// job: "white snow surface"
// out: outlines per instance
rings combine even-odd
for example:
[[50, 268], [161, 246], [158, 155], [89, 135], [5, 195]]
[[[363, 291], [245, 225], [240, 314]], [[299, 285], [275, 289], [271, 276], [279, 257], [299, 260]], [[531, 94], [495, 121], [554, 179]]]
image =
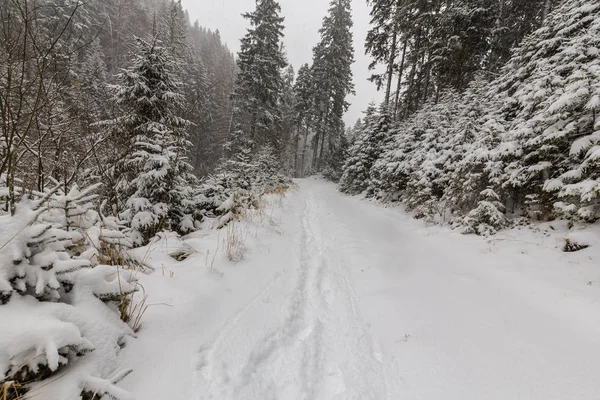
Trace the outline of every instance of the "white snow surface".
[[[408, 400], [526, 399], [531, 400], [599, 399], [600, 393], [600, 270], [597, 265], [600, 245], [573, 253], [562, 253], [567, 226], [557, 223], [506, 231], [488, 239], [462, 235], [447, 228], [427, 226], [400, 210], [340, 194], [332, 184], [307, 178], [279, 204], [272, 198], [266, 212], [271, 218], [237, 223], [247, 250], [238, 264], [228, 261], [225, 250], [228, 229], [200, 231], [182, 239], [166, 236], [138, 253], [155, 271], [140, 278], [150, 304], [137, 339], [129, 339], [123, 351], [124, 369], [135, 369], [119, 386], [140, 399], [225, 400], [307, 399]], [[195, 250], [188, 259], [178, 262], [166, 255], [182, 246]]]

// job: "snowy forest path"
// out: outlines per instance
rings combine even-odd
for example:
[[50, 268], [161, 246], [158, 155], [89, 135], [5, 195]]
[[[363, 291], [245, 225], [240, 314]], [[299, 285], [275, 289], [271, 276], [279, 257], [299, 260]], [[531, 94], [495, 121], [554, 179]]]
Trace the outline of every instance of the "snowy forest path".
[[[595, 374], [600, 370], [600, 316], [596, 288], [583, 281], [573, 256], [524, 241], [497, 247], [479, 237], [461, 235], [446, 228], [428, 226], [398, 209], [391, 209], [340, 193], [334, 185], [317, 179], [306, 179], [282, 202], [280, 234], [257, 238], [264, 251], [253, 251], [246, 260], [226, 272], [226, 282], [233, 287], [227, 296], [191, 298], [185, 320], [194, 318], [193, 328], [197, 331], [192, 357], [193, 373], [180, 379], [186, 393], [180, 398], [196, 400], [348, 400], [528, 399], [533, 400], [596, 399], [600, 384]], [[165, 318], [180, 318], [166, 313]]]
[[[388, 399], [386, 366], [380, 348], [363, 317], [348, 277], [341, 267], [342, 260], [335, 257], [335, 238], [326, 236], [320, 227], [317, 210], [322, 207], [321, 200], [311, 192], [302, 192], [297, 196], [302, 205], [297, 212], [297, 226], [294, 242], [296, 257], [288, 274], [277, 274], [267, 286], [222, 328], [212, 342], [201, 348], [197, 367], [199, 385], [196, 394], [198, 399], [364, 399]], [[267, 317], [260, 321], [255, 320], [257, 313]], [[285, 264], [287, 260], [276, 260]]]
[[[551, 251], [534, 243], [515, 243], [495, 248], [480, 237], [461, 235], [446, 228], [429, 226], [402, 211], [341, 194], [333, 184], [310, 179], [301, 183], [301, 192], [312, 196], [315, 240], [322, 244], [323, 256], [337, 281], [333, 292], [340, 288], [347, 302], [356, 312], [341, 317], [357, 316], [365, 330], [363, 337], [371, 342], [373, 356], [383, 363], [379, 372], [384, 381], [370, 380], [372, 397], [347, 395], [341, 398], [442, 399], [595, 399], [600, 391], [600, 382], [593, 376], [600, 367], [600, 314], [597, 291], [590, 288], [585, 280], [573, 271], [578, 262], [558, 250]], [[318, 282], [325, 287], [329, 284], [325, 279]]]

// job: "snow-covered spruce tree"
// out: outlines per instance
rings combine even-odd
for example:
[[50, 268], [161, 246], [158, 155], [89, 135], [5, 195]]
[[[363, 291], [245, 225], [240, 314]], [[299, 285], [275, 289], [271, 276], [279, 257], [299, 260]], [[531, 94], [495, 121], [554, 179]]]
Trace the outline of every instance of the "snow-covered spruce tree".
[[352, 127], [348, 127], [346, 130], [346, 134], [350, 143], [352, 143], [356, 138], [361, 131], [362, 130], [363, 122], [361, 118], [358, 118], [354, 125]]
[[[23, 199], [17, 204], [14, 215], [0, 215], [0, 225], [4, 241], [0, 246], [0, 320], [5, 321], [0, 327], [0, 384], [8, 398], [16, 399], [29, 389], [44, 398], [75, 400], [84, 392], [108, 393], [117, 399], [129, 398], [129, 394], [113, 385], [117, 382], [107, 375], [124, 375], [118, 371], [117, 355], [124, 336], [132, 333], [116, 312], [105, 306], [102, 301], [120, 300], [136, 288], [125, 277], [118, 279], [120, 267], [101, 265], [91, 268], [92, 263], [85, 256], [85, 246], [81, 247], [83, 232], [75, 228], [90, 211], [90, 190], [72, 190], [66, 195], [57, 187], [32, 199]], [[81, 358], [67, 378], [55, 379], [54, 373], [77, 358]]]
[[330, 150], [327, 156], [326, 165], [322, 173], [323, 177], [333, 182], [338, 183], [341, 178], [343, 166], [347, 158], [347, 152], [349, 148], [349, 142], [344, 129], [330, 136], [329, 141], [330, 142], [329, 146]]
[[281, 128], [281, 148], [279, 157], [282, 161], [284, 170], [292, 176], [295, 169], [297, 157], [300, 132], [297, 128], [295, 112], [295, 99], [294, 84], [295, 74], [293, 66], [289, 65], [286, 69], [284, 75], [284, 84], [282, 88], [282, 94], [280, 98], [280, 107], [282, 119]]
[[249, 209], [258, 205], [258, 199], [253, 190], [253, 181], [255, 177], [255, 169], [252, 160], [251, 140], [243, 130], [242, 125], [238, 122], [230, 134], [226, 147], [227, 157], [222, 159], [216, 168], [215, 173], [209, 176], [201, 186], [197, 197], [200, 201], [200, 206], [208, 217], [217, 218], [217, 227], [221, 228]]
[[500, 103], [487, 97], [488, 83], [485, 79], [479, 78], [472, 82], [469, 88], [458, 100], [458, 112], [453, 121], [453, 134], [450, 139], [453, 155], [448, 166], [449, 182], [442, 198], [443, 206], [449, 211], [460, 219], [477, 206], [480, 192], [489, 187], [499, 188], [498, 178], [501, 173], [502, 165], [497, 149], [504, 127], [499, 111]]
[[354, 58], [352, 31], [351, 4], [350, 0], [332, 0], [326, 17], [320, 30], [321, 40], [313, 50], [312, 77], [314, 86], [313, 101], [315, 119], [314, 126], [316, 133], [313, 144], [313, 169], [320, 172], [327, 166], [332, 176], [339, 176], [342, 165], [340, 160], [344, 151], [338, 147], [344, 144], [345, 132], [343, 116], [350, 104], [346, 101], [347, 95], [353, 93], [352, 72], [351, 68]]
[[272, 191], [280, 187], [288, 188], [290, 180], [287, 176], [282, 173], [281, 163], [278, 161], [277, 152], [272, 146], [263, 146], [258, 152], [254, 158], [255, 169], [256, 171], [253, 181], [253, 186], [263, 193]]
[[370, 174], [373, 184], [377, 189], [377, 198], [386, 201], [398, 201], [407, 184], [409, 173], [408, 163], [412, 154], [416, 149], [421, 131], [415, 129], [415, 121], [412, 117], [396, 127], [396, 133], [384, 147], [380, 157], [376, 160], [371, 169]]
[[250, 150], [246, 148], [242, 148], [230, 157], [223, 160], [217, 167], [215, 174], [211, 175], [203, 184], [201, 188], [201, 197], [202, 201], [201, 205], [209, 217], [213, 217], [218, 219], [217, 227], [222, 227], [242, 214], [248, 209], [255, 208], [258, 204], [258, 198], [254, 193], [253, 182], [255, 170], [254, 166], [250, 160]]
[[111, 265], [115, 266], [128, 265], [133, 265], [133, 261], [129, 257], [127, 251], [133, 246], [123, 232], [127, 229], [118, 218], [113, 216], [106, 216], [101, 213], [103, 206], [93, 203], [98, 201], [101, 184], [97, 183], [81, 189], [75, 184], [66, 191], [63, 185], [58, 185], [53, 191], [47, 202], [46, 210], [40, 215], [39, 220], [54, 226], [62, 227], [70, 236], [70, 243], [67, 249], [71, 255], [80, 256], [89, 261], [91, 266], [102, 265]]
[[307, 63], [300, 67], [294, 87], [294, 122], [297, 130], [296, 137], [296, 151], [294, 155], [294, 169], [296, 177], [304, 177], [310, 161], [308, 156], [309, 148], [309, 136], [311, 132], [311, 127], [313, 119], [313, 94], [314, 90], [311, 69]]
[[282, 70], [287, 64], [281, 46], [281, 41], [283, 37], [283, 24], [284, 18], [280, 16], [281, 9], [279, 3], [274, 0], [256, 0], [256, 11], [242, 15], [251, 23], [247, 33], [242, 39], [237, 61], [239, 71], [236, 82], [237, 86], [234, 95], [235, 108], [234, 117], [236, 122], [234, 126], [237, 131], [247, 135], [249, 144], [252, 148], [268, 144], [279, 150], [281, 143], [280, 133], [281, 121], [280, 99], [284, 85]]
[[449, 175], [461, 151], [461, 136], [454, 136], [453, 119], [458, 112], [456, 93], [450, 92], [443, 96], [439, 103], [427, 105], [407, 120], [397, 124], [393, 137], [385, 147], [380, 157], [371, 168], [372, 191], [380, 198], [391, 200], [402, 199], [417, 217], [432, 220], [443, 214], [439, 203], [448, 184]]
[[455, 174], [459, 165], [473, 149], [473, 144], [479, 136], [478, 107], [479, 93], [469, 92], [462, 97], [451, 90], [442, 94], [439, 102], [435, 104], [428, 104], [406, 120], [397, 123], [392, 128], [393, 135], [387, 140], [379, 156], [370, 169], [371, 192], [379, 198], [386, 200], [403, 200], [417, 217], [435, 220], [445, 216], [444, 208], [453, 209], [452, 203], [464, 192], [457, 182], [453, 187], [452, 176], [456, 176], [456, 181], [463, 178]]
[[371, 180], [370, 172], [374, 163], [379, 157], [390, 136], [391, 120], [387, 106], [384, 104], [377, 110], [374, 105], [370, 105], [365, 114], [362, 127], [360, 132], [349, 149], [347, 158], [342, 170], [343, 172], [340, 182], [340, 188], [344, 193], [355, 194], [361, 193], [368, 189], [367, 195], [371, 195], [376, 191], [376, 187]]
[[116, 102], [123, 108], [123, 115], [113, 120], [101, 123], [109, 128], [117, 146], [122, 151], [110, 172], [115, 182], [115, 200], [122, 219], [129, 224], [132, 242], [137, 245], [143, 245], [159, 231], [170, 229], [185, 232], [193, 228], [193, 220], [198, 217], [195, 213], [192, 187], [196, 182], [186, 155], [191, 144], [188, 140], [187, 132], [190, 122], [177, 115], [185, 100], [179, 91], [181, 85], [173, 76], [173, 60], [158, 38], [154, 37], [149, 40], [137, 39], [137, 49], [133, 56], [133, 64], [118, 76], [121, 83], [113, 87]]
[[477, 206], [479, 195], [485, 188], [490, 187], [501, 188], [499, 181], [503, 164], [499, 157], [497, 149], [500, 142], [500, 135], [504, 126], [495, 119], [486, 117], [485, 123], [483, 116], [472, 120], [467, 119], [463, 127], [467, 129], [472, 141], [465, 143], [463, 157], [456, 162], [450, 174], [448, 186], [442, 198], [443, 205], [451, 213], [461, 218]]
[[175, 60], [184, 60], [188, 54], [187, 35], [187, 29], [189, 26], [189, 22], [186, 18], [186, 13], [181, 3], [181, 0], [171, 0], [163, 3], [159, 14], [160, 20], [159, 25], [159, 36], [163, 41], [163, 45], [170, 53]]
[[370, 0], [366, 3], [372, 7], [370, 13], [371, 19], [370, 24], [372, 28], [368, 31], [365, 43], [366, 52], [372, 56], [373, 60], [369, 67], [370, 70], [374, 69], [379, 62], [387, 67], [385, 73], [375, 73], [369, 79], [377, 84], [378, 91], [385, 82], [386, 89], [385, 92], [384, 103], [389, 105], [393, 79], [395, 71], [396, 58], [398, 57], [398, 48], [401, 44], [401, 33], [399, 29], [399, 19], [396, 14], [400, 11], [401, 2], [396, 0]]
[[476, 208], [470, 211], [466, 217], [459, 222], [455, 223], [455, 226], [462, 227], [462, 232], [466, 234], [473, 233], [483, 236], [487, 236], [495, 234], [498, 230], [506, 227], [507, 222], [504, 214], [506, 210], [499, 197], [490, 187], [480, 193], [480, 199]]
[[68, 292], [73, 284], [72, 273], [90, 264], [88, 260], [72, 260], [66, 251], [65, 244], [71, 241], [70, 235], [59, 226], [58, 228], [49, 223], [38, 223], [39, 215], [46, 211], [44, 207], [56, 190], [54, 190], [38, 201], [26, 200], [19, 202], [14, 216], [4, 215], [2, 223], [3, 230], [6, 230], [5, 243], [0, 254], [2, 273], [0, 277], [0, 298], [3, 303], [7, 303], [14, 292], [23, 293], [30, 293], [42, 300], [60, 300], [60, 292]]
[[592, 221], [597, 218], [598, 177], [595, 166], [598, 123], [598, 112], [600, 108], [598, 75], [600, 70], [600, 58], [597, 50], [600, 46], [600, 3], [588, 0], [568, 0], [549, 15], [543, 27], [525, 39], [503, 71], [503, 76], [492, 84], [506, 95], [508, 131], [502, 147], [507, 149], [505, 159], [506, 165], [502, 180], [504, 188], [512, 190], [512, 200], [516, 210], [525, 205], [529, 215], [538, 218], [548, 218], [553, 216], [553, 206], [561, 215], [568, 214]]
[[[376, 123], [375, 135], [371, 137], [372, 154], [374, 155], [369, 165], [369, 177], [368, 186], [366, 189], [366, 196], [377, 196], [379, 189], [379, 183], [372, 174], [374, 164], [381, 156], [384, 150], [389, 144], [393, 137], [396, 133], [392, 119], [392, 110], [389, 105], [381, 104], [378, 113], [378, 119]], [[358, 120], [355, 129], [359, 126], [362, 128], [366, 125], [365, 121]]]
[[216, 173], [207, 180], [202, 186], [199, 197], [201, 206], [207, 212], [208, 216], [218, 218], [218, 227], [222, 227], [231, 221], [241, 216], [248, 210], [257, 209], [260, 204], [260, 198], [266, 193], [289, 187], [291, 180], [280, 172], [281, 168], [275, 149], [269, 146], [262, 146], [254, 156], [250, 150], [242, 148], [233, 157], [223, 160], [217, 169]]
[[76, 83], [72, 89], [68, 92], [72, 97], [70, 107], [72, 114], [76, 116], [80, 125], [78, 134], [90, 131], [90, 124], [102, 119], [106, 118], [106, 105], [109, 100], [109, 95], [106, 89], [107, 76], [106, 65], [104, 61], [105, 57], [99, 40], [96, 40], [87, 47], [83, 60], [73, 72], [73, 78]]
[[[600, 216], [598, 160], [600, 93], [598, 80], [600, 59], [598, 52], [600, 6], [590, 0], [566, 0], [546, 18], [543, 27], [527, 37], [515, 51], [499, 77], [490, 82], [479, 78], [459, 96], [442, 95], [437, 104], [426, 104], [395, 127], [398, 131], [371, 169], [370, 176], [380, 198], [405, 201], [416, 216], [431, 219], [438, 215], [446, 217], [445, 211], [451, 211], [454, 221], [464, 222], [466, 216], [473, 231], [488, 233], [505, 225], [504, 211], [514, 216], [524, 211], [531, 217], [551, 218], [557, 215], [593, 221]], [[406, 97], [410, 97], [422, 90], [422, 67], [410, 71]], [[472, 223], [481, 220], [486, 226]]]
[[416, 149], [411, 155], [407, 164], [408, 178], [403, 196], [403, 200], [416, 217], [432, 221], [443, 216], [443, 208], [439, 202], [448, 184], [449, 172], [453, 156], [452, 145], [452, 140], [454, 133], [452, 123], [452, 117], [457, 114], [454, 93], [449, 93], [447, 97], [439, 103], [425, 107], [414, 115], [416, 122], [416, 129], [421, 132]]

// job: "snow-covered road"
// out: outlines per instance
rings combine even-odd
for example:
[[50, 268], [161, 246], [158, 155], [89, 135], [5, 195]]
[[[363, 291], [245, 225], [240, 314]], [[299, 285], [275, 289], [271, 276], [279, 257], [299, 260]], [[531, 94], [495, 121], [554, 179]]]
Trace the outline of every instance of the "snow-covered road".
[[397, 376], [389, 358], [383, 356], [381, 349], [361, 311], [346, 264], [352, 259], [357, 261], [361, 247], [348, 241], [337, 241], [336, 236], [344, 230], [342, 225], [328, 227], [327, 205], [320, 192], [302, 185], [293, 208], [298, 211], [294, 250], [289, 259], [272, 260], [287, 268], [277, 275], [242, 313], [237, 315], [206, 350], [199, 388], [200, 398], [218, 399], [386, 399], [391, 393], [388, 380]]
[[[600, 399], [600, 297], [588, 253], [567, 254], [544, 242], [534, 243], [521, 237], [499, 246], [476, 237], [465, 237], [442, 228], [428, 227], [399, 211], [340, 194], [332, 184], [310, 178], [300, 182], [298, 191], [287, 196], [273, 235], [257, 235], [245, 260], [199, 286], [189, 283], [210, 276], [198, 274], [198, 259], [178, 268], [167, 284], [148, 278], [149, 293], [162, 289], [162, 296], [152, 300], [168, 303], [174, 308], [149, 313], [144, 334], [128, 346], [131, 361], [155, 340], [164, 340], [159, 355], [145, 355], [144, 366], [131, 362], [137, 373], [125, 385], [142, 399], [239, 400], [317, 400], [324, 399], [389, 400]], [[202, 239], [190, 239], [188, 243], [199, 246]]]

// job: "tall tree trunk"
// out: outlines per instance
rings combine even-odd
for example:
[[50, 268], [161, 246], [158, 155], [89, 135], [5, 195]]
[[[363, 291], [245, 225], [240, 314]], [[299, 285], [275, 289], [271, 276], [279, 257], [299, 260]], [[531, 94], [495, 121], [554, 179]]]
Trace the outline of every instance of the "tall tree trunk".
[[[404, 118], [406, 118], [409, 116], [411, 109], [411, 100], [410, 98], [413, 94], [415, 77], [416, 73], [416, 69], [418, 64], [418, 60], [415, 55], [415, 59], [413, 62], [409, 76], [409, 83], [406, 95], [405, 113]], [[417, 50], [420, 48], [421, 40], [421, 35], [419, 31], [415, 44], [414, 49]]]
[[15, 178], [14, 174], [15, 170], [14, 161], [15, 161], [15, 157], [13, 153], [9, 154], [6, 182], [9, 192], [8, 200], [9, 206], [10, 215], [13, 216], [15, 215], [16, 207]]
[[319, 172], [321, 170], [324, 153], [324, 146], [326, 137], [326, 133], [324, 129], [321, 133], [321, 138], [320, 149], [318, 159], [318, 163], [317, 168]]
[[39, 192], [43, 192], [45, 184], [44, 179], [44, 172], [42, 154], [43, 149], [42, 146], [42, 140], [38, 140], [37, 157], [37, 189]]
[[395, 97], [394, 114], [394, 118], [397, 119], [398, 115], [400, 94], [404, 70], [405, 58], [407, 49], [408, 41], [408, 37], [404, 41], [402, 53], [401, 61], [398, 72], [397, 90], [396, 91]]
[[298, 155], [300, 144], [301, 123], [296, 126], [296, 139], [294, 147], [294, 177], [298, 177]]
[[251, 139], [253, 143], [253, 148], [255, 144], [256, 146], [256, 132], [257, 116], [257, 112], [255, 109], [252, 114], [251, 126], [250, 133], [250, 139]]
[[497, 62], [500, 43], [500, 36], [501, 28], [504, 18], [505, 0], [498, 0], [499, 9], [497, 17], [495, 23], [495, 27], [493, 36], [491, 42], [491, 46], [489, 60], [489, 64], [490, 70], [495, 71], [496, 69], [495, 67]]
[[409, 75], [409, 80], [406, 95], [404, 115], [404, 119], [408, 117], [410, 113], [410, 106], [411, 104], [410, 97], [412, 94], [414, 82], [414, 78], [416, 73], [416, 70], [417, 62], [414, 62], [411, 68], [411, 71]]
[[427, 57], [427, 62], [425, 65], [424, 69], [425, 79], [425, 83], [423, 93], [423, 103], [427, 102], [430, 83], [431, 71], [431, 53], [429, 53]]
[[313, 169], [318, 169], [318, 165], [319, 147], [319, 143], [321, 134], [322, 126], [322, 115], [319, 119], [319, 122], [315, 136], [313, 139], [314, 149], [312, 165]]
[[324, 151], [325, 143], [329, 127], [327, 125], [327, 121], [329, 120], [330, 112], [330, 103], [328, 102], [326, 103], [321, 125], [322, 129], [321, 134], [321, 144], [320, 142], [321, 147], [319, 152], [317, 170], [320, 171], [322, 164], [324, 156]]
[[437, 80], [438, 82], [435, 89], [436, 90], [435, 97], [435, 104], [438, 104], [440, 98], [441, 92], [441, 88], [440, 79], [439, 76]]
[[306, 177], [305, 176], [306, 164], [305, 166], [306, 155], [308, 151], [309, 148], [308, 143], [308, 138], [309, 132], [308, 127], [305, 127], [304, 136], [301, 167], [300, 176], [302, 178]]
[[394, 30], [388, 63], [387, 80], [387, 85], [385, 99], [385, 104], [389, 106], [389, 101], [391, 92], [391, 88], [394, 72], [394, 66], [396, 58], [397, 38], [397, 32], [398, 31]]
[[419, 65], [418, 72], [418, 76], [416, 84], [415, 92], [416, 92], [414, 97], [415, 101], [414, 106], [414, 110], [418, 110], [420, 103], [421, 96], [422, 92], [422, 87], [424, 83], [425, 65], [425, 61], [426, 53], [424, 50], [418, 63]]

